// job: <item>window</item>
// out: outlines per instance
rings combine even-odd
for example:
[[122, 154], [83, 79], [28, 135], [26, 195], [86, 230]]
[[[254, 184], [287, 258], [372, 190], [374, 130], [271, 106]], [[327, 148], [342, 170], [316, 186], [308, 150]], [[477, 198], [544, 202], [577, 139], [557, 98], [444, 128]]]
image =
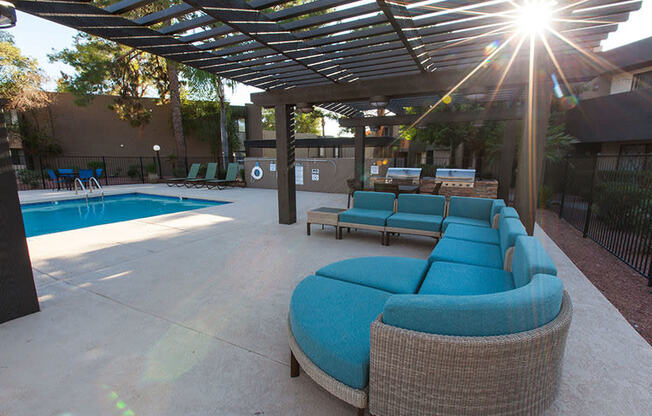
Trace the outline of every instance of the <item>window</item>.
[[643, 72], [635, 75], [633, 79], [632, 86], [632, 90], [638, 90], [646, 88], [652, 88], [652, 71]]

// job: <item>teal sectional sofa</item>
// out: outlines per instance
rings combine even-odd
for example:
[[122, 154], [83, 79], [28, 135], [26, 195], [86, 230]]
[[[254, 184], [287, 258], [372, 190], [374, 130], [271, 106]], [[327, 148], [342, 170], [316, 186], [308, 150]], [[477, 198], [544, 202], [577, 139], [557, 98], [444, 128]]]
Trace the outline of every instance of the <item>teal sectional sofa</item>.
[[460, 224], [491, 228], [494, 222], [494, 218], [505, 205], [504, 200], [495, 199], [451, 196], [449, 202], [447, 215], [442, 224], [442, 232], [446, 233], [447, 227], [451, 224]]
[[[483, 228], [489, 231], [499, 228], [499, 219], [505, 205], [503, 200], [496, 199], [461, 197], [451, 197], [448, 203], [443, 195], [401, 194], [396, 199], [393, 193], [358, 191], [354, 193], [354, 207], [339, 214], [339, 223], [337, 229], [337, 236], [341, 240], [343, 228], [366, 229], [381, 232], [381, 244], [389, 245], [389, 235], [412, 234], [439, 238], [452, 224], [456, 234], [463, 234], [470, 228]], [[504, 211], [505, 217], [519, 218], [516, 212], [512, 207]], [[490, 239], [495, 240], [498, 234], [488, 233], [494, 235]]]
[[[359, 409], [360, 415], [368, 405], [372, 415], [423, 414], [540, 414], [554, 399], [557, 390], [566, 335], [570, 323], [571, 305], [552, 261], [536, 238], [521, 234], [518, 219], [503, 217], [499, 229], [499, 242], [474, 242], [445, 236], [438, 244], [458, 245], [461, 256], [451, 261], [442, 261], [434, 250], [428, 259], [393, 257], [369, 257], [348, 259], [325, 266], [299, 283], [291, 298], [288, 322], [291, 354], [291, 376], [298, 376], [301, 369], [329, 392]], [[514, 247], [511, 270], [465, 263], [464, 256], [469, 254], [467, 243], [479, 244], [474, 249], [491, 254], [511, 243]]]
[[[509, 270], [511, 266], [512, 250], [518, 236], [528, 234], [519, 219], [506, 217], [500, 219], [498, 234], [498, 244], [452, 238], [446, 233], [433, 250], [429, 258], [430, 262], [441, 261], [459, 263]], [[483, 227], [467, 226], [478, 230], [468, 232], [470, 236], [477, 235], [478, 240], [488, 237], [485, 230], [490, 231], [491, 229]]]

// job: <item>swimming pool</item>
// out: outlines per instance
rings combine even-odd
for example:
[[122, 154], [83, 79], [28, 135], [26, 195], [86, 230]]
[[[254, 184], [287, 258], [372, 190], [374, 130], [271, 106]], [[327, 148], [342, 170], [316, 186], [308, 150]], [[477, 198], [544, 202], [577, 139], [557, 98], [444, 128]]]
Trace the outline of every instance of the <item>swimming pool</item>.
[[35, 236], [57, 232], [148, 217], [197, 209], [213, 206], [227, 204], [225, 201], [211, 201], [207, 200], [172, 197], [135, 193], [105, 196], [103, 201], [100, 197], [85, 199], [79, 199], [27, 204], [21, 205], [22, 213], [27, 237]]

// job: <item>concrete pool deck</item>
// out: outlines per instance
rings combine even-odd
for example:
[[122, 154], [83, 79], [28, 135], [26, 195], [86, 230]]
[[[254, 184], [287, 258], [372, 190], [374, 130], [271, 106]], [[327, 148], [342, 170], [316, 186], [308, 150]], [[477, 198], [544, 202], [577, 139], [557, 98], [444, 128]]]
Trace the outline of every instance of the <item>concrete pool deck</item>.
[[[355, 410], [319, 388], [305, 374], [290, 380], [286, 322], [289, 300], [295, 284], [325, 264], [345, 258], [376, 255], [392, 255], [425, 258], [435, 245], [433, 239], [403, 236], [382, 247], [378, 233], [360, 231], [335, 241], [333, 228], [313, 227], [312, 236], [305, 236], [305, 214], [308, 209], [323, 206], [346, 207], [346, 195], [297, 192], [297, 223], [289, 226], [277, 223], [277, 202], [275, 190], [249, 189], [204, 190], [167, 187], [163, 185], [137, 185], [106, 188], [106, 194], [136, 192], [215, 199], [233, 202], [225, 205], [33, 237], [28, 240], [42, 312], [0, 324], [0, 415], [338, 415], [355, 414]], [[575, 308], [567, 346], [560, 395], [546, 415], [647, 415], [652, 405], [652, 348], [539, 228], [536, 233], [555, 261]], [[20, 193], [21, 202], [34, 202], [70, 196], [71, 192], [28, 191]]]

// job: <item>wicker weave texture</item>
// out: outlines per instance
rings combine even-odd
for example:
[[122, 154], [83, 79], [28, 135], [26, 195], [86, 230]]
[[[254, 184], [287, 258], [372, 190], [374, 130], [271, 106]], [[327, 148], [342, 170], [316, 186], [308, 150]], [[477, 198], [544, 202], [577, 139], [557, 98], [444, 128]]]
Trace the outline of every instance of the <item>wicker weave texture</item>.
[[290, 348], [302, 370], [320, 386], [331, 394], [349, 404], [360, 409], [366, 408], [368, 400], [367, 391], [355, 389], [335, 379], [323, 371], [310, 360], [301, 349], [294, 337], [288, 320], [288, 330], [289, 344]]
[[568, 294], [564, 292], [561, 311], [553, 321], [537, 329], [512, 335], [488, 337], [467, 337], [445, 336], [415, 332], [383, 324], [381, 315], [371, 326], [369, 403], [370, 411], [374, 416], [425, 415], [539, 415], [555, 400], [559, 384], [566, 339], [572, 316], [572, 305]]

